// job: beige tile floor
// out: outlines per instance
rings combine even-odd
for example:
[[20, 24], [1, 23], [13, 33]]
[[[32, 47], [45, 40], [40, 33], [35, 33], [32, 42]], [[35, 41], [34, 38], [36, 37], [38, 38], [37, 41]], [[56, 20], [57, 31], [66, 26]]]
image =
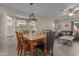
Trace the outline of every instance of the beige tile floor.
[[[58, 40], [56, 39], [54, 43], [54, 56], [79, 56], [79, 41], [74, 41], [72, 46], [70, 47], [65, 45], [59, 44], [58, 45]], [[6, 49], [0, 49], [0, 56], [17, 56], [16, 51], [16, 40], [13, 38], [8, 38], [8, 40], [7, 45], [8, 45]]]

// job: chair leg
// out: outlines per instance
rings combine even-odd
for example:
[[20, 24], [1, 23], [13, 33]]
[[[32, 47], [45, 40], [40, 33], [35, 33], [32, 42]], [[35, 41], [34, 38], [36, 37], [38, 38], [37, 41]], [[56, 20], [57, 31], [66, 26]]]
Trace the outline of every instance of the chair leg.
[[35, 54], [36, 53], [35, 55], [38, 56], [38, 49], [36, 48]]
[[38, 49], [36, 47], [36, 57], [38, 54]]
[[17, 52], [18, 48], [18, 46], [16, 49]]
[[27, 55], [26, 54], [26, 52], [24, 48], [22, 54], [23, 52], [23, 56]]
[[48, 54], [47, 49], [45, 49], [44, 53], [47, 57]]
[[24, 56], [26, 56], [26, 51], [24, 51]]
[[17, 45], [16, 52], [18, 50], [19, 46], [18, 42]]
[[17, 52], [18, 49], [18, 44], [16, 50]]
[[20, 52], [20, 48], [18, 48], [17, 53], [18, 56]]
[[22, 56], [22, 54], [23, 48], [21, 46], [20, 51], [20, 56]]

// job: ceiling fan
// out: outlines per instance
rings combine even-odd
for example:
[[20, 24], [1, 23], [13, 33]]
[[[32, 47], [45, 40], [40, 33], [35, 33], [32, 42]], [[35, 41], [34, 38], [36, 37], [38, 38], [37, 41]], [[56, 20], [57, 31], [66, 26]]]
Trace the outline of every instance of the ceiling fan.
[[79, 8], [71, 8], [65, 11], [64, 12], [62, 15], [74, 16], [72, 15], [77, 14], [79, 14]]
[[63, 14], [61, 15], [66, 15], [70, 17], [71, 16], [76, 15], [74, 14], [79, 14], [79, 7], [74, 7], [78, 4], [73, 4], [75, 5], [70, 6], [67, 8], [63, 10]]

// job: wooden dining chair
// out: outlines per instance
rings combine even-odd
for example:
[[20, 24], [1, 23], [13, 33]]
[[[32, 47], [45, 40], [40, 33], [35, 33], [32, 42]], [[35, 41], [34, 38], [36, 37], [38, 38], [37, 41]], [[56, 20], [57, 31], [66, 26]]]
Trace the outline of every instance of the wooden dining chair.
[[23, 30], [24, 35], [25, 34], [29, 34], [29, 31], [27, 30]]
[[[44, 44], [37, 45], [36, 48], [42, 50], [40, 51], [44, 51], [44, 54], [47, 55], [49, 54], [53, 56], [53, 48], [54, 44], [55, 32], [52, 32], [51, 30], [48, 32], [47, 33], [46, 39]], [[37, 51], [38, 51], [38, 50], [37, 49]]]
[[16, 32], [17, 44], [17, 49], [16, 47], [17, 55], [21, 55], [22, 46], [19, 35], [19, 32]]
[[29, 51], [30, 51], [30, 44], [26, 41], [28, 40], [24, 40], [23, 33], [21, 32], [16, 32], [17, 40], [17, 54], [21, 56], [24, 55], [26, 55], [26, 52]]
[[27, 54], [25, 53], [31, 50], [30, 46], [31, 47], [29, 43], [28, 44], [27, 40], [24, 40], [24, 37], [22, 32], [20, 32], [19, 35], [22, 47], [21, 52], [21, 54], [24, 56]]

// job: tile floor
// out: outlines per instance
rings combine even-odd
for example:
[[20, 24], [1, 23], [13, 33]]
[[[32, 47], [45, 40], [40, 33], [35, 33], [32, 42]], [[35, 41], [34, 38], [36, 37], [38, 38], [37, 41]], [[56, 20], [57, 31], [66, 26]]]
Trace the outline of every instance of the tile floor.
[[[64, 45], [60, 44], [58, 44], [58, 40], [56, 39], [54, 43], [54, 56], [79, 56], [79, 41], [74, 41], [72, 46], [71, 47], [69, 46]], [[11, 37], [9, 37], [8, 40], [7, 45], [8, 45], [6, 49], [0, 49], [0, 56], [17, 56], [16, 51], [16, 39], [15, 39]]]

